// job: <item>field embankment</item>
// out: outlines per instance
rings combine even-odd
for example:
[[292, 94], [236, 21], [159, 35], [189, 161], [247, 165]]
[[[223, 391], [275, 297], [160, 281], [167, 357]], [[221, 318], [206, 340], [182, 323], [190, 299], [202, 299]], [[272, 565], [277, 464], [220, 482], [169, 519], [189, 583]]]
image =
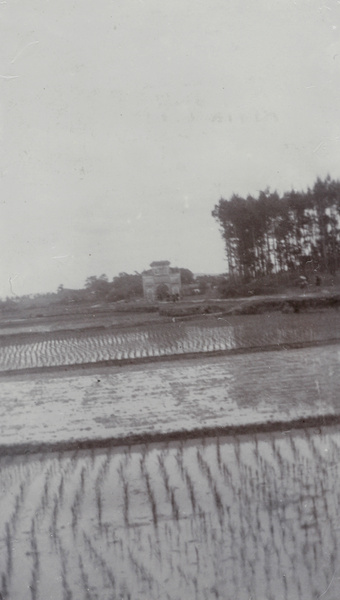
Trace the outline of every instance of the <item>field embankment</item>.
[[170, 318], [185, 319], [212, 314], [236, 315], [241, 314], [260, 314], [268, 312], [299, 312], [318, 311], [340, 307], [340, 293], [338, 288], [324, 288], [320, 291], [287, 291], [268, 296], [251, 296], [223, 299], [216, 299], [201, 297], [181, 300], [179, 303], [165, 302], [150, 304], [142, 301], [117, 303], [103, 303], [92, 305], [88, 303], [81, 303], [69, 305], [47, 305], [43, 307], [26, 309], [4, 310], [0, 313], [0, 335], [36, 333], [71, 330], [78, 331], [117, 326], [136, 326], [149, 323], [166, 323]]
[[324, 290], [323, 293], [310, 293], [306, 292], [283, 294], [279, 294], [271, 296], [255, 296], [222, 300], [208, 300], [200, 302], [183, 302], [179, 304], [167, 304], [159, 306], [159, 314], [162, 316], [179, 317], [186, 317], [204, 314], [211, 314], [218, 313], [226, 316], [231, 315], [239, 315], [260, 314], [272, 312], [295, 313], [333, 309], [338, 309], [340, 306], [340, 293]]

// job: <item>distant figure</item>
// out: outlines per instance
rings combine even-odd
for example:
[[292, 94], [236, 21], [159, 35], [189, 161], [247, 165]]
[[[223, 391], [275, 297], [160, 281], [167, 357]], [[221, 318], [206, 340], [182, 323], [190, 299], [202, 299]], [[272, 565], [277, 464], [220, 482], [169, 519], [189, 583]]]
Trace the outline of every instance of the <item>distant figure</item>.
[[320, 275], [317, 274], [315, 280], [316, 286], [321, 286], [321, 279]]
[[303, 289], [305, 289], [307, 286], [307, 280], [305, 276], [300, 276], [299, 280], [300, 284], [300, 288]]

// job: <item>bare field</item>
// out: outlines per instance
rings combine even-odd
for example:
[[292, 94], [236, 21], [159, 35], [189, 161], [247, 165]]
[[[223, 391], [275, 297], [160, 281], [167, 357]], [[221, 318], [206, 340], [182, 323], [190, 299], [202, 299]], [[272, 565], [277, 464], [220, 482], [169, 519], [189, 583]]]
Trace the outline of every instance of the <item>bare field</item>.
[[118, 327], [90, 333], [82, 331], [53, 332], [45, 335], [15, 336], [2, 336], [0, 354], [0, 372], [21, 369], [68, 366], [108, 361], [131, 360], [148, 357], [179, 356], [191, 353], [201, 353], [263, 347], [299, 343], [311, 343], [340, 338], [340, 314], [335, 310], [322, 313], [288, 314], [272, 313], [261, 315], [254, 315], [201, 319], [185, 322], [161, 323], [151, 323], [130, 328]]
[[209, 600], [213, 598], [245, 600], [334, 600], [338, 598], [340, 536], [338, 523], [340, 438], [338, 432], [327, 429], [316, 432], [308, 429], [301, 433], [272, 434], [216, 439], [203, 439], [195, 443], [175, 443], [100, 451], [1, 458], [0, 519], [0, 570], [2, 598], [20, 600], [160, 600]]

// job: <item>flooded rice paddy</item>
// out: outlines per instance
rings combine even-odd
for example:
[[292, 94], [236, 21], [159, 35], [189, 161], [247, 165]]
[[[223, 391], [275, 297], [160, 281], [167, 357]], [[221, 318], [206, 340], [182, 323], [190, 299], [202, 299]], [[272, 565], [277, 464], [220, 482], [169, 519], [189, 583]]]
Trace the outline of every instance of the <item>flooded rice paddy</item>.
[[340, 529], [338, 516], [340, 493], [340, 433], [330, 429], [316, 431], [308, 429], [302, 432], [204, 439], [198, 441], [81, 452], [1, 458], [0, 517], [0, 586], [3, 599], [28, 600], [164, 600], [209, 600], [216, 598], [227, 600], [337, 600], [339, 591], [340, 569]]
[[0, 372], [9, 370], [64, 366], [114, 360], [125, 360], [152, 357], [233, 350], [252, 347], [256, 348], [279, 345], [299, 343], [310, 343], [340, 338], [340, 314], [336, 311], [327, 311], [327, 313], [291, 314], [270, 313], [263, 315], [233, 316], [226, 318], [209, 318], [184, 322], [150, 324], [131, 328], [112, 328], [94, 333], [76, 331], [47, 333], [43, 336], [29, 337], [3, 336], [0, 351]]
[[[0, 351], [0, 369], [3, 373], [0, 430], [4, 453], [0, 458], [0, 600], [140, 600], [338, 600], [340, 585], [340, 529], [338, 516], [340, 495], [340, 434], [336, 427], [290, 431], [291, 419], [339, 415], [340, 351], [338, 346], [240, 355], [164, 364], [86, 370], [53, 377], [45, 373], [14, 376], [14, 369], [93, 363], [103, 360], [160, 356], [330, 340], [338, 338], [340, 320], [336, 311], [325, 314], [284, 315], [274, 314], [162, 324], [89, 333], [57, 332], [26, 340], [5, 336]], [[128, 434], [179, 431], [185, 433], [204, 426], [251, 425], [280, 420], [287, 423], [287, 432], [204, 438], [193, 441], [178, 441], [82, 451], [10, 456], [8, 445], [24, 443], [27, 449], [37, 443], [115, 439], [120, 443]]]
[[306, 348], [274, 352], [262, 352], [156, 364], [95, 368], [86, 371], [55, 375], [45, 374], [6, 376], [1, 381], [0, 434], [1, 444], [47, 444], [79, 440], [132, 438], [136, 435], [168, 434], [172, 432], [187, 432], [197, 429], [248, 425], [250, 427], [263, 423], [288, 422], [292, 420], [336, 415], [340, 415], [340, 345], [329, 345], [318, 348]]

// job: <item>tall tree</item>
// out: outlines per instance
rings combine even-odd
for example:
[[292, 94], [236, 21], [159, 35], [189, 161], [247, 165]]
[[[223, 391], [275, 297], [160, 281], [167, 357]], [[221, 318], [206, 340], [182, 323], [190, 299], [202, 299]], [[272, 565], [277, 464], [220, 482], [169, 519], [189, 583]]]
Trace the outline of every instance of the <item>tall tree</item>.
[[316, 268], [334, 273], [340, 264], [340, 182], [334, 181], [329, 176], [324, 180], [318, 179], [312, 188], [304, 192], [290, 191], [280, 196], [275, 192], [271, 192], [267, 189], [259, 193], [258, 198], [251, 197], [243, 198], [234, 194], [229, 200], [221, 199], [212, 212], [213, 217], [219, 222], [225, 245], [229, 274], [233, 273], [245, 280], [268, 274], [274, 271], [287, 271], [304, 270], [307, 264], [311, 264]]
[[85, 283], [85, 287], [92, 295], [98, 299], [104, 299], [108, 293], [110, 288], [110, 284], [106, 275], [102, 274], [100, 277], [95, 276], [91, 276], [86, 279]]

